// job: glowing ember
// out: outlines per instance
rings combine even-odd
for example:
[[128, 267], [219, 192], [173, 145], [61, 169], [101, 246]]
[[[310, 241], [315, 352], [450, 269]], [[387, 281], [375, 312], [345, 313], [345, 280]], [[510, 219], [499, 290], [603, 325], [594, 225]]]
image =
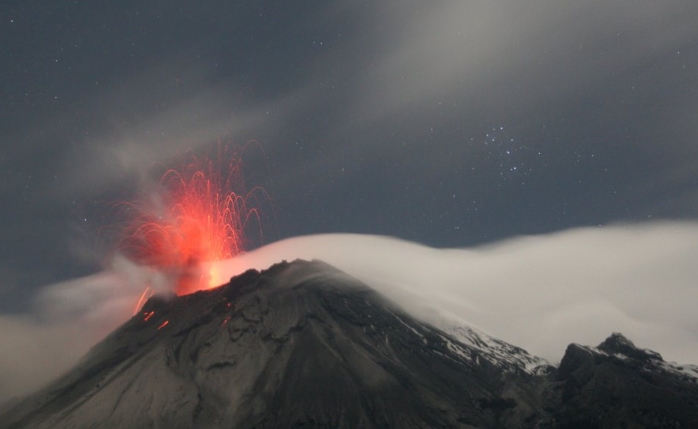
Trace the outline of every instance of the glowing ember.
[[[256, 229], [255, 234], [261, 238], [261, 228], [257, 209], [248, 207], [248, 200], [260, 193], [267, 195], [259, 187], [245, 194], [241, 158], [236, 154], [228, 155], [226, 146], [219, 145], [216, 161], [197, 157], [191, 153], [186, 156], [187, 160], [177, 169], [168, 169], [161, 178], [159, 191], [147, 202], [138, 201], [121, 205], [122, 212], [130, 213], [131, 220], [125, 230], [118, 247], [129, 259], [141, 265], [149, 266], [175, 279], [175, 291], [179, 296], [218, 286], [225, 281], [212, 268], [204, 269], [209, 263], [234, 257], [243, 252], [246, 243], [244, 232], [251, 227]], [[148, 296], [147, 288], [137, 306], [137, 310]]]
[[162, 324], [158, 326], [157, 330], [159, 330], [163, 328], [169, 324], [169, 321], [167, 320], [165, 320]]
[[136, 308], [134, 311], [134, 315], [138, 312], [148, 298], [152, 296], [153, 292], [152, 292], [150, 287], [146, 287], [146, 288], [141, 295], [136, 306]]

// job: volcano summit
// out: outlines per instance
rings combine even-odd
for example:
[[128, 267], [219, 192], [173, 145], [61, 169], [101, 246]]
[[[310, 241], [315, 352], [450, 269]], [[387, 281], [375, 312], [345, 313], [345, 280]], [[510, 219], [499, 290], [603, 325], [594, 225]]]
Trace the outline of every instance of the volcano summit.
[[698, 427], [698, 368], [665, 363], [659, 354], [638, 348], [620, 334], [614, 334], [597, 348], [570, 345], [558, 369], [516, 347], [464, 327], [444, 329], [416, 320], [367, 286], [322, 261], [279, 263], [264, 271], [249, 270], [222, 287], [179, 297], [149, 299], [142, 311], [92, 349], [74, 369], [34, 395], [6, 405], [0, 412], [1, 428], [357, 428], [430, 428], [513, 428]]

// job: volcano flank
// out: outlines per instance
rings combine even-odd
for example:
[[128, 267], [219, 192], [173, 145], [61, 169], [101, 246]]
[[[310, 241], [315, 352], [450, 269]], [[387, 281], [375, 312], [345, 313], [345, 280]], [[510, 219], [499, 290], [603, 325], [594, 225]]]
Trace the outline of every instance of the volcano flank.
[[138, 314], [93, 348], [74, 369], [36, 394], [0, 409], [0, 428], [357, 428], [449, 428], [698, 427], [698, 368], [664, 362], [659, 354], [637, 348], [621, 334], [614, 334], [598, 348], [570, 345], [559, 369], [521, 349], [467, 328], [442, 329], [415, 319], [364, 284], [322, 261], [279, 263], [262, 272], [250, 270], [221, 287], [180, 297], [152, 297]]

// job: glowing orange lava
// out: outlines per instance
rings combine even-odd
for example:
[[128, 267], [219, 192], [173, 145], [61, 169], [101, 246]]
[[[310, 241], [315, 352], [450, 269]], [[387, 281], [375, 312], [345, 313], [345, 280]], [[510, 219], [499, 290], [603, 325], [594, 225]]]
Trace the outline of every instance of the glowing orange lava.
[[[131, 260], [141, 265], [150, 266], [174, 279], [176, 284], [175, 291], [179, 296], [222, 285], [225, 281], [209, 268], [203, 269], [204, 264], [234, 257], [244, 251], [246, 240], [244, 235], [247, 228], [256, 228], [255, 234], [261, 238], [261, 226], [257, 208], [248, 206], [248, 199], [264, 190], [257, 188], [245, 193], [241, 158], [236, 154], [229, 155], [227, 147], [219, 144], [217, 156], [214, 160], [198, 157], [191, 153], [187, 154], [186, 159], [179, 168], [169, 168], [161, 178], [158, 190], [151, 195], [147, 202], [139, 201], [122, 204], [122, 211], [129, 212], [131, 220], [125, 229], [118, 245], [119, 250]], [[137, 307], [147, 298], [147, 288]]]
[[137, 303], [136, 308], [134, 311], [134, 314], [137, 313], [146, 301], [146, 300], [152, 296], [153, 292], [152, 292], [150, 287], [146, 287], [146, 288], [140, 296], [140, 297]]

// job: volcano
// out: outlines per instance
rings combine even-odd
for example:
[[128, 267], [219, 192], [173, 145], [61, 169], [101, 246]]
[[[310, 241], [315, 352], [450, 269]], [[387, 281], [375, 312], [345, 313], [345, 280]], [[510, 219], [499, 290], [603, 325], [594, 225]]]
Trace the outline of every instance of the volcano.
[[465, 326], [437, 325], [417, 320], [364, 284], [322, 261], [281, 262], [263, 271], [249, 270], [221, 287], [184, 296], [151, 298], [139, 313], [97, 345], [72, 370], [37, 393], [8, 405], [0, 413], [0, 428], [393, 428], [601, 428], [698, 427], [698, 367], [666, 363], [657, 352], [641, 349], [620, 334], [613, 334], [597, 348], [571, 344], [558, 368], [523, 350]]

